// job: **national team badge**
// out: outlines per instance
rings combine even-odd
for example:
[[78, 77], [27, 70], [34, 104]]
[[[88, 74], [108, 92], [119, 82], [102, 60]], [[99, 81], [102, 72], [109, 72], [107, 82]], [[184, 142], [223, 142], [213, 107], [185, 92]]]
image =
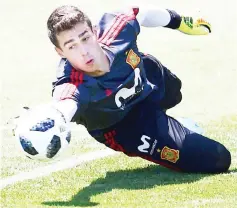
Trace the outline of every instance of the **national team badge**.
[[179, 150], [172, 149], [167, 147], [166, 145], [162, 150], [161, 153], [161, 159], [167, 160], [173, 163], [176, 163], [179, 158]]
[[130, 49], [127, 55], [126, 62], [127, 63], [130, 65], [131, 65], [131, 66], [134, 70], [136, 67], [140, 62], [140, 57], [131, 49]]

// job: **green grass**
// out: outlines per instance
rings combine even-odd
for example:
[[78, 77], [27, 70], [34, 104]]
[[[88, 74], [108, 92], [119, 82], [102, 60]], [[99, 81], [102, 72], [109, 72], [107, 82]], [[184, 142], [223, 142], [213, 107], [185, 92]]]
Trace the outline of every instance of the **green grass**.
[[[24, 181], [1, 189], [1, 207], [26, 208], [87, 207], [112, 208], [116, 207], [143, 208], [158, 207], [171, 208], [237, 208], [237, 202], [237, 96], [237, 69], [236, 49], [237, 43], [237, 30], [233, 28], [233, 22], [237, 21], [235, 0], [227, 1], [201, 0], [197, 1], [187, 0], [176, 1], [170, 0], [149, 0], [144, 4], [153, 4], [159, 7], [169, 8], [186, 15], [197, 15], [201, 11], [213, 27], [212, 35], [203, 37], [186, 36], [176, 31], [160, 28], [148, 29], [142, 28], [138, 40], [138, 44], [141, 51], [153, 54], [165, 65], [181, 78], [183, 84], [182, 91], [184, 96], [182, 103], [169, 111], [175, 116], [191, 117], [205, 128], [205, 135], [223, 143], [232, 153], [232, 164], [229, 173], [217, 175], [199, 174], [182, 174], [174, 172], [137, 158], [129, 158], [121, 154], [81, 165], [75, 168], [54, 173], [47, 177]], [[70, 0], [34, 1], [27, 0], [19, 1], [4, 1], [2, 14], [4, 19], [2, 32], [4, 40], [2, 44], [3, 54], [1, 65], [2, 85], [1, 92], [0, 125], [5, 128], [1, 131], [1, 179], [48, 164], [29, 160], [21, 156], [11, 135], [11, 127], [9, 119], [19, 114], [19, 109], [23, 106], [30, 106], [49, 101], [51, 97], [51, 82], [55, 76], [55, 68], [58, 61], [58, 57], [48, 39], [46, 28], [46, 22], [49, 15], [57, 6], [64, 4], [74, 4], [86, 11], [89, 16], [98, 15], [95, 11], [108, 11], [122, 6], [123, 3], [140, 4], [145, 2], [140, 0], [129, 1], [125, 0], [117, 1], [106, 0], [100, 1], [95, 0], [87, 1]], [[86, 152], [104, 148], [102, 144], [97, 143], [87, 135], [78, 131], [74, 131], [72, 144], [68, 152], [68, 156], [82, 154]]]
[[1, 193], [1, 204], [3, 208], [14, 207], [31, 208], [46, 207], [50, 207], [54, 208], [59, 207], [127, 207], [131, 208], [146, 207], [184, 207], [227, 208], [232, 208], [236, 207], [237, 201], [237, 149], [235, 144], [237, 132], [236, 126], [237, 118], [234, 116], [224, 118], [214, 122], [209, 123], [205, 129], [207, 135], [223, 143], [230, 149], [233, 158], [231, 167], [228, 173], [215, 175], [207, 174], [190, 174], [174, 172], [162, 167], [138, 158], [130, 158], [122, 154], [84, 164], [72, 169], [67, 170], [54, 173], [47, 177], [21, 182], [4, 188]]
[[[51, 161], [45, 162], [40, 162], [40, 163], [34, 160], [30, 160], [24, 156], [18, 147], [14, 137], [12, 135], [11, 130], [4, 130], [3, 133], [3, 137], [2, 141], [4, 144], [1, 149], [2, 150], [1, 161], [1, 169], [0, 178], [4, 178], [13, 175], [17, 174], [24, 171], [28, 171], [32, 169], [52, 163]], [[72, 155], [78, 155], [95, 150], [106, 148], [101, 144], [96, 142], [95, 143], [93, 138], [91, 138], [89, 134], [79, 127], [80, 131], [73, 131], [73, 134], [71, 140], [70, 145], [66, 152], [64, 153], [63, 157], [66, 158], [70, 157]]]

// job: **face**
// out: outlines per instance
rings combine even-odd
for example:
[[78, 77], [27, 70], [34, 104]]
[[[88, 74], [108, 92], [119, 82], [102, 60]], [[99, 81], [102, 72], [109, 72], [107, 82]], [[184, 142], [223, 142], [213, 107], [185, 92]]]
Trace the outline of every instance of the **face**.
[[88, 26], [86, 22], [84, 23], [79, 23], [73, 28], [69, 30], [64, 31], [58, 34], [57, 37], [59, 44], [60, 48], [56, 48], [56, 50], [60, 56], [67, 59], [72, 65], [75, 69], [84, 71], [85, 72], [91, 73], [95, 72], [99, 70], [103, 71], [104, 66], [106, 65], [105, 61], [107, 61], [105, 55], [100, 46], [97, 40], [96, 33]]

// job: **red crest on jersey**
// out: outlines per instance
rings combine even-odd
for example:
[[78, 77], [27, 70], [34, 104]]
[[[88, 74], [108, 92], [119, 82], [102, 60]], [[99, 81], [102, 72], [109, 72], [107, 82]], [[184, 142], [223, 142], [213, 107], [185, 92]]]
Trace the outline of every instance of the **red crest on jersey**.
[[166, 145], [162, 150], [161, 153], [161, 159], [167, 160], [173, 163], [176, 163], [179, 158], [179, 150], [172, 149], [167, 147]]
[[134, 70], [136, 67], [140, 62], [140, 57], [131, 49], [130, 49], [127, 55], [126, 62], [127, 63], [130, 65], [131, 65], [131, 66]]

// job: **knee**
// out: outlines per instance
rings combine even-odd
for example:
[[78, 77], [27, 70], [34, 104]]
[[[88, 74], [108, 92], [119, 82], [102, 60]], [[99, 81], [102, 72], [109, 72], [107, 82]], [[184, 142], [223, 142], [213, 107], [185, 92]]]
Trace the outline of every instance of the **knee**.
[[231, 163], [231, 156], [230, 152], [226, 149], [226, 147], [221, 144], [219, 144], [217, 148], [217, 150], [219, 154], [219, 158], [216, 164], [216, 168], [217, 172], [224, 172], [228, 171], [229, 168]]

